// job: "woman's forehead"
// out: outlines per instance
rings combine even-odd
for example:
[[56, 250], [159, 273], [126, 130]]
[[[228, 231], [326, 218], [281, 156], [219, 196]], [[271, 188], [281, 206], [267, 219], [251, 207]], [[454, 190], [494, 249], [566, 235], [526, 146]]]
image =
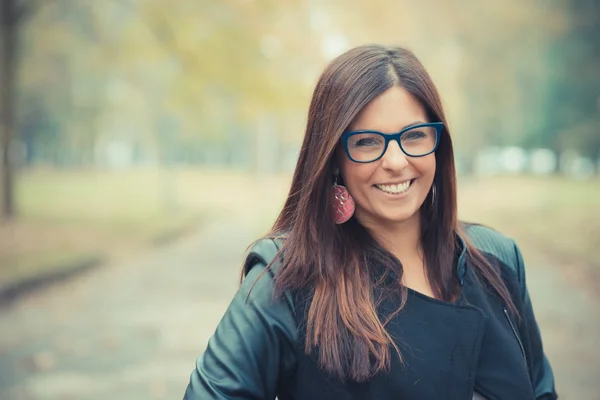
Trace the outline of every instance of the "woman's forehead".
[[422, 104], [403, 87], [396, 86], [387, 90], [378, 96], [365, 106], [350, 126], [350, 130], [375, 130], [386, 133], [395, 133], [410, 125], [421, 122], [427, 122], [427, 114]]

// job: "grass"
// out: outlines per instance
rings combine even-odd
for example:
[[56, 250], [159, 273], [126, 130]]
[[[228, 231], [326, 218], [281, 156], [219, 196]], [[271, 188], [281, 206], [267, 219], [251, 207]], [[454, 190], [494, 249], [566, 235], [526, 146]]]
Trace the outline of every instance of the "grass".
[[224, 170], [189, 169], [162, 170], [147, 168], [112, 172], [86, 171], [28, 170], [20, 173], [17, 180], [16, 196], [19, 218], [9, 223], [0, 223], [0, 287], [6, 284], [78, 265], [86, 265], [90, 259], [99, 258], [111, 260], [143, 250], [151, 246], [164, 243], [234, 209], [243, 209], [246, 220], [239, 222], [257, 227], [257, 235], [269, 226], [257, 222], [273, 220], [285, 197], [289, 182], [289, 176], [261, 177]]
[[[0, 225], [0, 285], [10, 279], [19, 279], [95, 257], [115, 258], [166, 241], [212, 218], [218, 218], [234, 209], [247, 209], [247, 221], [240, 221], [257, 227], [257, 234], [264, 232], [274, 220], [284, 201], [290, 182], [289, 175], [261, 178], [252, 175], [227, 171], [192, 169], [164, 171], [145, 169], [114, 172], [40, 170], [23, 172], [18, 178], [17, 201], [20, 217], [16, 222]], [[574, 270], [600, 275], [600, 189], [600, 181], [574, 181], [556, 177], [544, 178], [520, 176], [463, 179], [459, 184], [459, 216], [464, 219], [487, 224], [516, 239], [527, 258], [539, 262], [546, 260], [555, 264], [577, 266]]]
[[589, 280], [596, 288], [600, 282], [600, 186], [599, 180], [577, 181], [559, 177], [545, 177], [513, 176], [474, 179], [460, 183], [459, 200], [459, 214], [462, 219], [479, 222], [493, 227], [514, 238], [522, 248], [525, 258], [537, 262], [544, 262], [559, 266], [571, 274], [578, 275], [581, 281]]
[[87, 264], [91, 259], [104, 258], [116, 258], [158, 243], [162, 243], [198, 225], [202, 217], [202, 209], [178, 204], [178, 188], [185, 182], [178, 182], [175, 172], [148, 170], [117, 172], [36, 170], [21, 173], [17, 181], [16, 196], [19, 219], [0, 225], [0, 285], [10, 284], [39, 275]]
[[100, 255], [91, 253], [87, 253], [73, 249], [59, 249], [57, 248], [38, 251], [33, 253], [21, 254], [15, 252], [0, 255], [0, 286], [7, 287], [11, 287], [25, 281], [29, 281], [40, 277], [67, 273], [101, 261], [102, 259]]

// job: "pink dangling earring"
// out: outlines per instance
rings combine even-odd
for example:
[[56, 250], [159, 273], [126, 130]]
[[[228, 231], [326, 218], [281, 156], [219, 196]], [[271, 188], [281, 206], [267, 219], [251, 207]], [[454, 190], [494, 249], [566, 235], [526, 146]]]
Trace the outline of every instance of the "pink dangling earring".
[[345, 186], [339, 185], [337, 176], [336, 175], [333, 187], [333, 200], [334, 216], [334, 220], [336, 224], [342, 224], [346, 222], [351, 218], [354, 213], [355, 209], [355, 204], [354, 200], [347, 190]]

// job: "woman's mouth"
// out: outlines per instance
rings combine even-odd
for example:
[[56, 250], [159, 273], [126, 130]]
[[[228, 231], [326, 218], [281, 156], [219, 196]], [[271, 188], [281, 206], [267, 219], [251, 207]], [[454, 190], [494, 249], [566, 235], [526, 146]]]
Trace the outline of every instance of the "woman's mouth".
[[376, 187], [376, 188], [386, 193], [391, 194], [401, 194], [406, 192], [410, 187], [414, 181], [416, 179], [412, 179], [412, 180], [397, 184], [389, 184], [391, 185], [383, 184], [377, 184], [373, 186]]

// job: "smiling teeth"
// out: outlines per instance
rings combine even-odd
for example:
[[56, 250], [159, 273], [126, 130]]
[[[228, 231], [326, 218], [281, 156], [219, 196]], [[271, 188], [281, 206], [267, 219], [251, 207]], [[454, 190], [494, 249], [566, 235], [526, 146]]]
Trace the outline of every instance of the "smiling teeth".
[[393, 194], [399, 194], [404, 192], [410, 187], [411, 181], [408, 181], [401, 184], [393, 185], [375, 185], [377, 188], [385, 192]]

